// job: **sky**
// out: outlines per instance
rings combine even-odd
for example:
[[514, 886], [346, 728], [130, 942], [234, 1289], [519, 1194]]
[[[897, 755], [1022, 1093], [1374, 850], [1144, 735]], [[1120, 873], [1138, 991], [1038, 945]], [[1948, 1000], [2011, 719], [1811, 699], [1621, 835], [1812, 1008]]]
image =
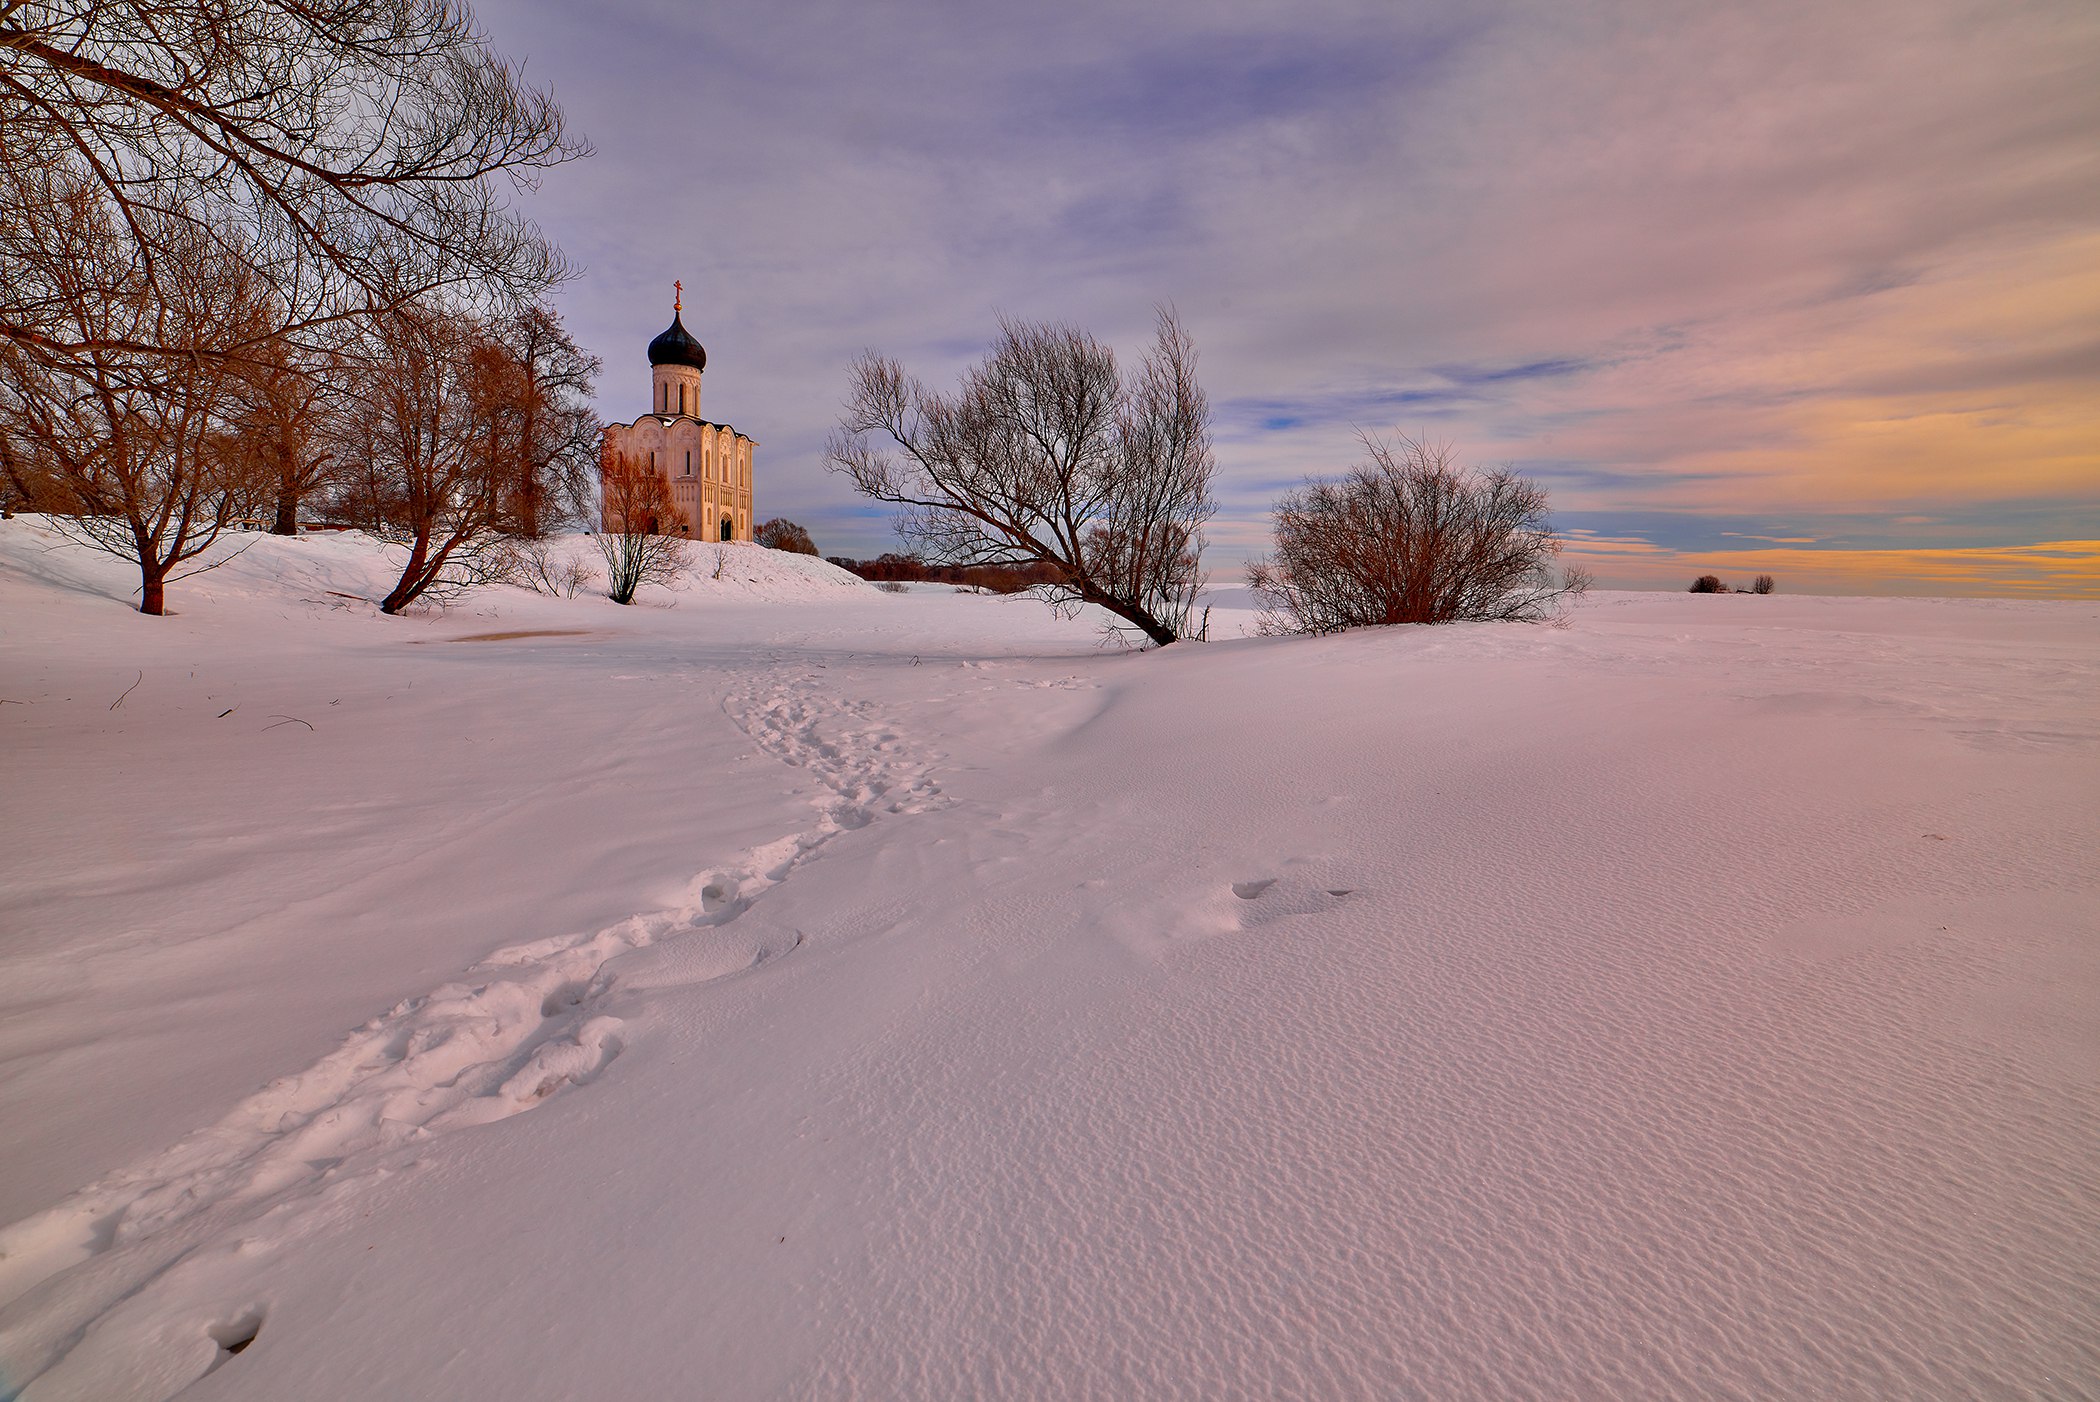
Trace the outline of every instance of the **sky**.
[[1365, 434], [1448, 441], [1466, 463], [1510, 466], [1546, 486], [1569, 554], [1608, 587], [1683, 587], [1703, 572], [1798, 592], [2100, 596], [2100, 7], [2087, 0], [1856, 0], [1725, 5], [1194, 0], [1041, 4], [480, 0], [491, 42], [558, 98], [596, 154], [547, 174], [521, 202], [583, 271], [554, 301], [578, 339], [604, 360], [599, 413], [624, 422], [648, 407], [647, 341], [669, 323], [673, 279], [685, 283], [685, 323], [709, 349], [703, 414], [756, 437], [756, 512], [802, 522], [828, 555], [899, 549], [887, 517], [823, 465], [854, 356], [874, 348], [942, 387], [983, 354], [1000, 315], [1074, 323], [1139, 356], [1157, 304], [1173, 304], [1195, 340], [1215, 412], [1219, 506], [1207, 561], [1222, 582], [1265, 549], [1276, 496], [1360, 461]]

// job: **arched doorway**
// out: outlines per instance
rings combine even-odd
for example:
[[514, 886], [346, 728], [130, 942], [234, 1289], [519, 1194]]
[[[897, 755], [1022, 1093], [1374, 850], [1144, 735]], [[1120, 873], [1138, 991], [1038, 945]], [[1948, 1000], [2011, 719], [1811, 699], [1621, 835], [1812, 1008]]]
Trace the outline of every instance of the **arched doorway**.
[[732, 518], [725, 516], [721, 518], [719, 536], [721, 542], [730, 542], [733, 538], [733, 525]]

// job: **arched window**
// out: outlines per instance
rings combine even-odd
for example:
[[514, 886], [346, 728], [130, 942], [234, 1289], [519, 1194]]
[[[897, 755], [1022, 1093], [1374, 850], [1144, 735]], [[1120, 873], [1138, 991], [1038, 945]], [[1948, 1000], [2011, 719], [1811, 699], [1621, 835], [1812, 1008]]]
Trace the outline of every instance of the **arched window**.
[[679, 413], [683, 415], [686, 411], [686, 386], [681, 382], [678, 392]]
[[685, 452], [684, 475], [688, 476], [692, 476], [692, 455], [689, 449]]
[[732, 519], [725, 515], [720, 519], [720, 541], [729, 542], [733, 537], [733, 526]]

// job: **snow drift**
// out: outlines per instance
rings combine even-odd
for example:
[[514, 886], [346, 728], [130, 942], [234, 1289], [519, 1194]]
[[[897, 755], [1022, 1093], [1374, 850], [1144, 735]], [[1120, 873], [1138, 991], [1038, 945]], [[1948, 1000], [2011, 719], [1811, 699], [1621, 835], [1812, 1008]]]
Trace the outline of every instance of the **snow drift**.
[[2100, 979], [2093, 852], [2100, 834], [2100, 619], [2090, 603], [1598, 595], [1563, 630], [1467, 625], [1114, 652], [1031, 601], [727, 577], [746, 549], [647, 608], [494, 589], [448, 612], [386, 620], [362, 604], [379, 556], [355, 540], [271, 542], [172, 592], [170, 620], [126, 613], [122, 568], [0, 523], [0, 969], [0, 1384], [33, 1399], [789, 1396], [2080, 1397], [2100, 1387]]

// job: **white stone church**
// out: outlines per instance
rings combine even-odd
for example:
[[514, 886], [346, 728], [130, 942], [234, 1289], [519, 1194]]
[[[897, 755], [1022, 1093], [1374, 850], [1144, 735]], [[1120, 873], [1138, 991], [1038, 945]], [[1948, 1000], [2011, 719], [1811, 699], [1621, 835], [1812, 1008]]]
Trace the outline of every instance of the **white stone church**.
[[701, 419], [701, 385], [707, 357], [704, 348], [682, 325], [682, 286], [678, 284], [672, 325], [650, 342], [647, 352], [652, 368], [652, 409], [632, 423], [605, 426], [600, 462], [608, 467], [623, 453], [634, 466], [651, 468], [666, 480], [680, 518], [679, 534], [711, 541], [750, 541], [754, 527], [752, 478], [755, 441], [729, 426]]

